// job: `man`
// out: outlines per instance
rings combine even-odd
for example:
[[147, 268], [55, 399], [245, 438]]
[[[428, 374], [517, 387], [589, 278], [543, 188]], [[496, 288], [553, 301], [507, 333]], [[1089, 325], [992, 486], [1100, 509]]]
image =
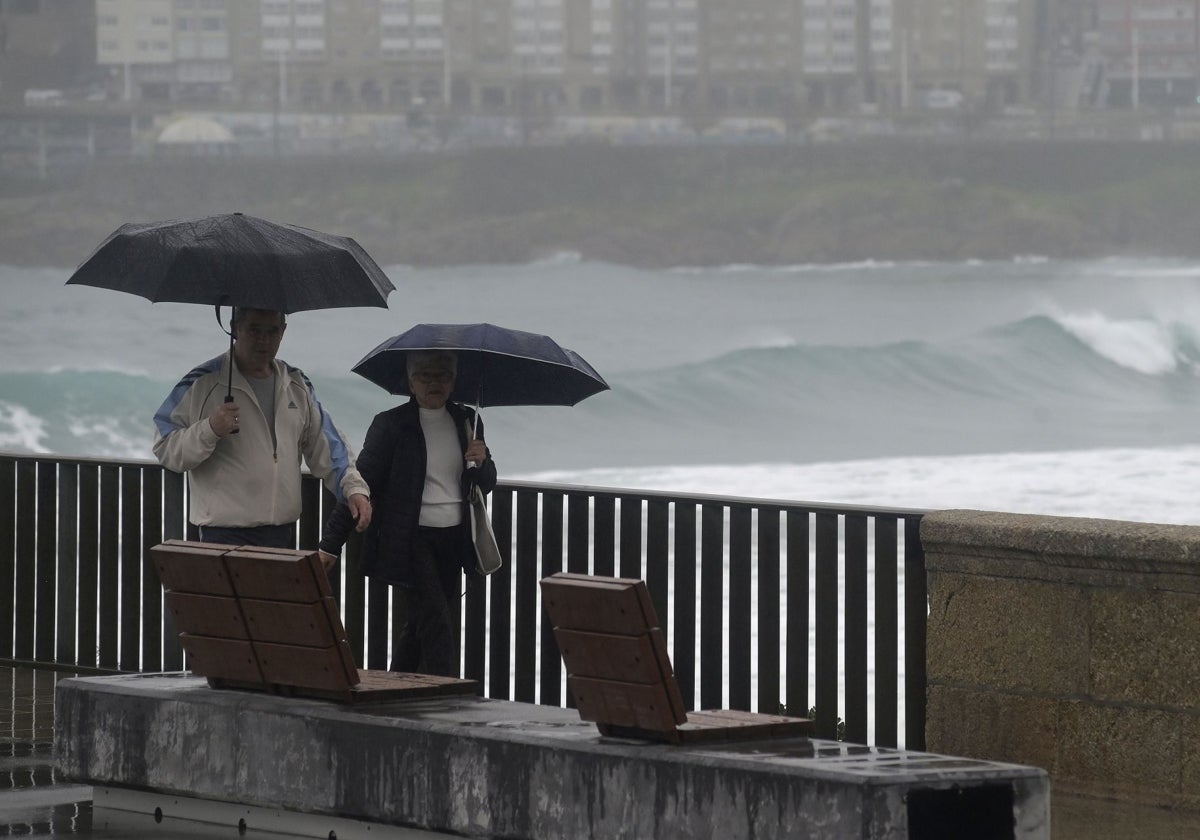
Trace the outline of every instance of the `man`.
[[[229, 354], [223, 354], [193, 369], [178, 383], [154, 415], [156, 434], [153, 450], [161, 465], [173, 471], [189, 473], [190, 521], [199, 527], [202, 542], [294, 548], [294, 525], [301, 513], [301, 458], [334, 495], [348, 506], [358, 532], [366, 529], [372, 514], [368, 487], [353, 464], [350, 448], [317, 399], [311, 384], [303, 372], [275, 358], [287, 325], [284, 313], [257, 309], [236, 309], [229, 323], [233, 338], [232, 402], [224, 402], [231, 376]], [[336, 558], [323, 554], [321, 560], [328, 570]]]

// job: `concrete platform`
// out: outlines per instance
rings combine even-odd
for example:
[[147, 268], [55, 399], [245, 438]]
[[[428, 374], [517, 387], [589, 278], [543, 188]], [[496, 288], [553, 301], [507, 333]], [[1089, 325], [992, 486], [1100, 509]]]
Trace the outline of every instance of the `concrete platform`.
[[57, 684], [55, 707], [56, 765], [63, 778], [112, 789], [127, 789], [483, 837], [532, 838], [861, 838], [865, 840], [923, 840], [935, 837], [1049, 839], [1049, 781], [1044, 771], [1031, 767], [798, 738], [684, 747], [602, 737], [573, 710], [469, 697], [446, 698], [346, 707], [329, 702], [209, 688], [204, 680], [184, 673], [64, 679]]

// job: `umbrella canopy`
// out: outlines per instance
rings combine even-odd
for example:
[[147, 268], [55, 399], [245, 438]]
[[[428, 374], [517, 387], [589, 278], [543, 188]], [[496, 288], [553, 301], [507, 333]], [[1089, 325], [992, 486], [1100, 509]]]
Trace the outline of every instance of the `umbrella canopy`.
[[428, 350], [449, 350], [457, 353], [457, 375], [450, 399], [479, 406], [530, 405], [573, 405], [587, 397], [609, 388], [608, 384], [582, 357], [546, 336], [483, 323], [475, 324], [420, 324], [380, 344], [353, 367], [353, 371], [395, 395], [410, 395], [406, 365], [409, 352]]
[[362, 306], [386, 306], [386, 297], [395, 288], [380, 267], [353, 239], [236, 213], [196, 219], [124, 224], [103, 241], [66, 282], [134, 293], [150, 300], [265, 309], [287, 313], [326, 308]]

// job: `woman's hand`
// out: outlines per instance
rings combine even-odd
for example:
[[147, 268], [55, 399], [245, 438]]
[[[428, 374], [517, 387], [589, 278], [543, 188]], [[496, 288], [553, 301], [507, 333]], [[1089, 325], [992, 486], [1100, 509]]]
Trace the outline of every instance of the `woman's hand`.
[[487, 457], [487, 449], [483, 440], [475, 439], [470, 442], [465, 453], [465, 460], [469, 466], [476, 466], [483, 463]]

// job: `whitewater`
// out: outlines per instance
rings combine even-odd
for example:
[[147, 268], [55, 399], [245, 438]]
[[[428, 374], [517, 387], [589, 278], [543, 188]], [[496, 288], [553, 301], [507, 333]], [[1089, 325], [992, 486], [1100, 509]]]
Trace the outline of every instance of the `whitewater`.
[[[418, 322], [457, 323], [484, 321], [550, 335], [591, 361], [613, 388], [575, 407], [485, 408], [489, 442], [504, 478], [779, 499], [924, 508], [973, 508], [1176, 523], [1200, 522], [1191, 503], [1200, 455], [1196, 432], [1200, 414], [1200, 267], [1174, 259], [1055, 260], [1028, 258], [1002, 262], [910, 263], [638, 269], [559, 256], [532, 264], [422, 268], [387, 266], [396, 288], [387, 307], [293, 313], [280, 356], [307, 371], [328, 411], [356, 447], [373, 415], [395, 401], [349, 369], [376, 344]], [[117, 292], [63, 285], [72, 268], [0, 267], [0, 451], [150, 459], [151, 415], [168, 390], [190, 367], [221, 352], [227, 341], [210, 307], [149, 301]]]

